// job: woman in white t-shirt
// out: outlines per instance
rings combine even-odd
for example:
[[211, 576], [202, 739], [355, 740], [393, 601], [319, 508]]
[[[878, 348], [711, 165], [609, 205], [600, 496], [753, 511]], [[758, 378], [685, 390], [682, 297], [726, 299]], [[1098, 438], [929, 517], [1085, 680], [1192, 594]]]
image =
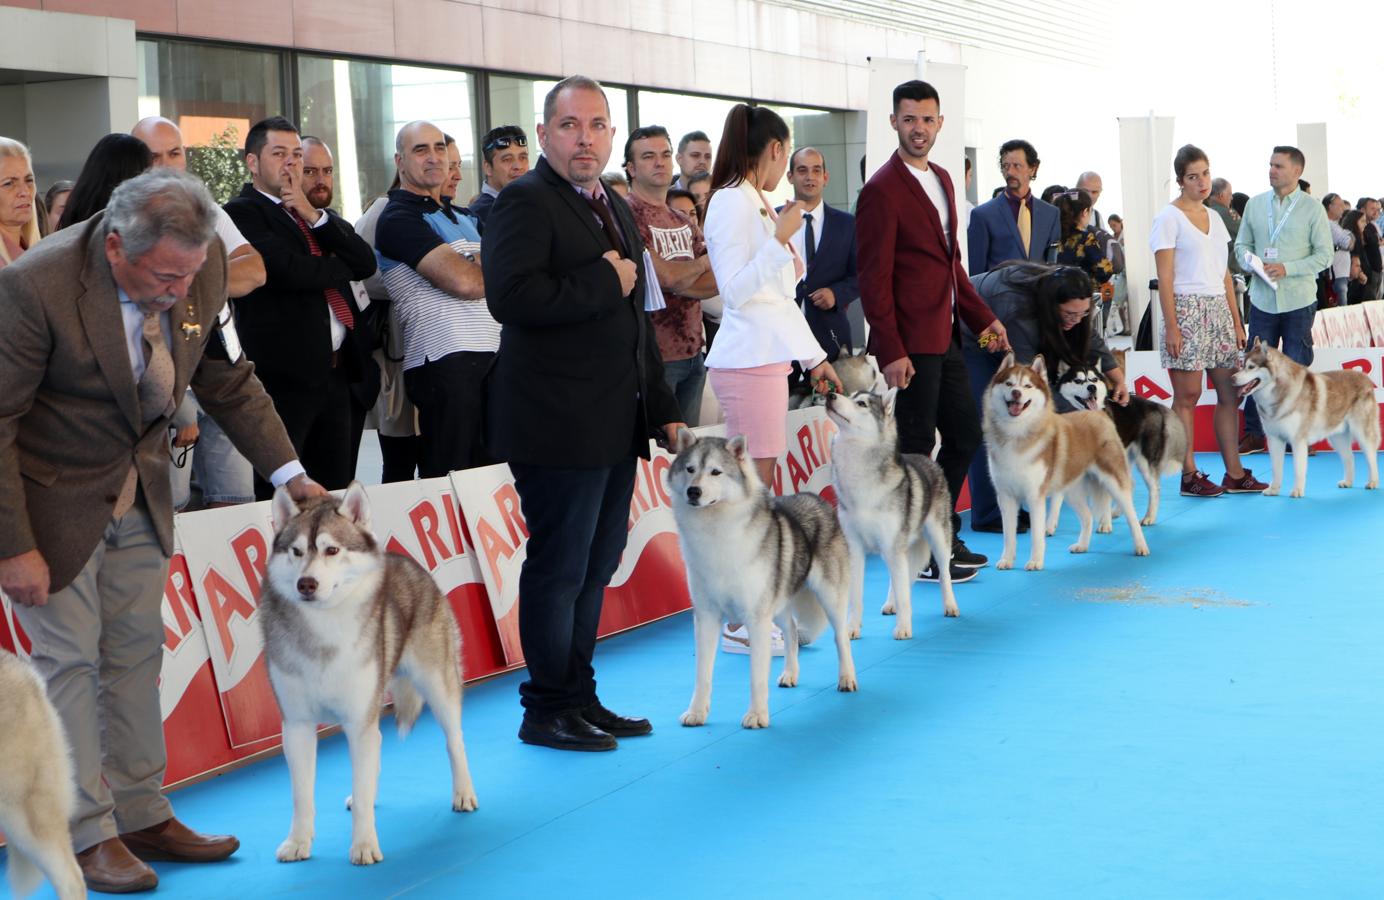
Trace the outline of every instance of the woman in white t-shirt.
[[[1188, 435], [1181, 486], [1183, 496], [1213, 497], [1226, 493], [1261, 493], [1267, 486], [1241, 465], [1238, 450], [1239, 424], [1239, 396], [1230, 378], [1247, 340], [1227, 265], [1230, 236], [1219, 215], [1213, 215], [1203, 202], [1211, 192], [1211, 177], [1206, 153], [1191, 144], [1177, 152], [1173, 166], [1181, 194], [1154, 217], [1150, 244], [1155, 256], [1160, 304], [1165, 325], [1161, 347], [1162, 364], [1168, 369], [1174, 392], [1173, 407]], [[1217, 393], [1214, 425], [1226, 472], [1219, 486], [1197, 468], [1193, 452], [1194, 414], [1202, 390], [1203, 372], [1209, 375]]]

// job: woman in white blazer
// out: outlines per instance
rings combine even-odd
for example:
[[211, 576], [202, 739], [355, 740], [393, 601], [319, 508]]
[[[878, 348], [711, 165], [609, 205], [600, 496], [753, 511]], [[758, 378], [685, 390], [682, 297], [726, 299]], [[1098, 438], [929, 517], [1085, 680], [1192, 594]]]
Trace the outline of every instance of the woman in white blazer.
[[795, 301], [795, 287], [804, 266], [789, 242], [802, 223], [801, 206], [791, 201], [777, 214], [763, 192], [773, 190], [782, 178], [789, 160], [789, 131], [783, 120], [769, 109], [738, 104], [729, 113], [712, 172], [713, 191], [704, 226], [704, 237], [724, 309], [721, 324], [707, 361], [709, 380], [726, 417], [726, 435], [744, 434], [761, 481], [770, 485], [777, 459], [786, 449], [785, 422], [788, 405], [788, 376], [793, 361], [798, 361], [815, 383], [823, 380], [839, 388], [840, 382]]

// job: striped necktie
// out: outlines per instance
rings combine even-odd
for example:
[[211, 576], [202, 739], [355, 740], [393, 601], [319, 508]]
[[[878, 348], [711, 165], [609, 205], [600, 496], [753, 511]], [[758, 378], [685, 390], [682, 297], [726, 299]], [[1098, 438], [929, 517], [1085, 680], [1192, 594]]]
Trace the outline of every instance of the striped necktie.
[[[339, 322], [349, 330], [355, 328], [354, 316], [345, 298], [338, 289], [329, 287], [323, 292], [327, 303]], [[291, 207], [283, 206], [297, 224], [305, 239], [311, 254], [316, 257], [322, 257], [323, 253], [313, 233], [312, 229], [302, 217]], [[328, 215], [324, 210], [323, 215]]]
[[[142, 326], [142, 341], [146, 367], [137, 387], [143, 425], [147, 428], [161, 417], [172, 415], [176, 408], [173, 397], [175, 369], [163, 331], [161, 313], [145, 313]], [[137, 468], [132, 464], [114, 506], [113, 516], [119, 518], [129, 511], [136, 497], [138, 478]]]

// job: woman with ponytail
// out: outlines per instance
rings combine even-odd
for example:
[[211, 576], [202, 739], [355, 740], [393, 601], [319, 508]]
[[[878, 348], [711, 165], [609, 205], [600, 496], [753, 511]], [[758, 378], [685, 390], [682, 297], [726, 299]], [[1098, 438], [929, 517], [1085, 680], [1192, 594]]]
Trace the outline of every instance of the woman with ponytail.
[[804, 263], [793, 250], [790, 239], [801, 226], [802, 214], [798, 203], [788, 202], [777, 215], [764, 193], [776, 187], [786, 171], [790, 153], [788, 125], [770, 109], [737, 104], [728, 115], [712, 172], [713, 193], [708, 205], [704, 230], [706, 245], [724, 309], [718, 336], [707, 360], [709, 380], [726, 417], [726, 434], [744, 434], [761, 480], [770, 485], [778, 457], [786, 450], [785, 423], [788, 406], [788, 375], [793, 361], [798, 361], [816, 384], [839, 386], [839, 380], [796, 303], [796, 283], [802, 278]]

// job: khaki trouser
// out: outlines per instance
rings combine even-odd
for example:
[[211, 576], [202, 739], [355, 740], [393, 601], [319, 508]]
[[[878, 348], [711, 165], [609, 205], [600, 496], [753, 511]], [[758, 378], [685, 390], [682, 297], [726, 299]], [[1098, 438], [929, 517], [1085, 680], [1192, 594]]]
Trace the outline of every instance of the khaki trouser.
[[172, 808], [161, 791], [166, 762], [158, 684], [163, 648], [162, 599], [169, 561], [160, 546], [141, 490], [134, 505], [123, 517], [110, 521], [103, 539], [71, 585], [51, 595], [45, 607], [15, 606], [21, 626], [32, 640], [32, 661], [47, 682], [48, 696], [58, 711], [71, 747], [76, 777], [77, 806], [71, 823], [74, 849], [79, 852], [118, 834], [152, 826], [172, 817]]

